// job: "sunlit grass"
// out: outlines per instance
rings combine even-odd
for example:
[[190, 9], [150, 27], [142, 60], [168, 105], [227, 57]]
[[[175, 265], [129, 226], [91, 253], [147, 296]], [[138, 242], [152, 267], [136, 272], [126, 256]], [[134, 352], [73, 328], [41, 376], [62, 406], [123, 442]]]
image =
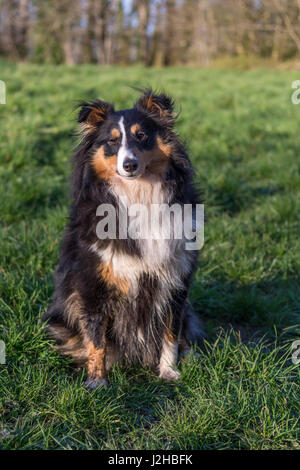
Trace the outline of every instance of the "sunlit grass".
[[[0, 187], [1, 209], [0, 268], [0, 339], [6, 343], [7, 366], [0, 366], [0, 448], [44, 449], [48, 448], [151, 449], [241, 448], [260, 449], [299, 447], [299, 367], [291, 364], [291, 342], [299, 337], [300, 291], [300, 159], [300, 107], [290, 104], [291, 82], [299, 77], [293, 72], [255, 70], [247, 72], [175, 68], [159, 69], [84, 66], [72, 68], [6, 64], [0, 63], [0, 78], [7, 84], [7, 105], [0, 105]], [[208, 337], [202, 356], [181, 364], [182, 380], [178, 385], [163, 385], [153, 372], [137, 369], [115, 368], [110, 377], [111, 387], [107, 390], [86, 391], [83, 386], [84, 372], [74, 370], [53, 349], [39, 321], [53, 293], [53, 272], [58, 259], [58, 250], [69, 207], [69, 158], [75, 146], [76, 114], [73, 110], [78, 101], [99, 97], [114, 102], [117, 109], [131, 106], [138, 94], [130, 86], [148, 86], [164, 89], [176, 99], [180, 113], [176, 128], [188, 145], [197, 173], [197, 180], [204, 193], [206, 218], [205, 241], [191, 293], [193, 304], [205, 320]], [[220, 326], [228, 331], [231, 325], [240, 332], [242, 340], [232, 332], [220, 332]]]

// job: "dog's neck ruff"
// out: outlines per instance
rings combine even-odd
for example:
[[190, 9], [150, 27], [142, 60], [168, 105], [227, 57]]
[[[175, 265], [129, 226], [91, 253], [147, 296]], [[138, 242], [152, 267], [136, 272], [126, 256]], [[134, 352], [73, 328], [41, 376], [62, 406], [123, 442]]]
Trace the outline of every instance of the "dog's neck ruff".
[[[158, 279], [169, 290], [174, 287], [178, 289], [182, 287], [182, 279], [189, 273], [191, 264], [189, 253], [184, 250], [185, 238], [177, 239], [164, 237], [164, 217], [154, 217], [156, 224], [151, 224], [147, 238], [136, 240], [140, 251], [140, 255], [129, 254], [115, 249], [116, 240], [103, 249], [99, 247], [97, 242], [91, 246], [91, 250], [97, 253], [106, 266], [110, 266], [115, 276], [121, 279], [128, 280], [132, 288], [131, 292], [135, 292], [140, 278], [145, 274]], [[149, 222], [150, 211], [159, 211], [162, 204], [168, 205], [171, 195], [164, 189], [162, 180], [145, 181], [137, 179], [133, 181], [125, 181], [120, 178], [113, 183], [111, 190], [116, 198], [117, 202], [127, 210], [133, 204], [142, 204], [149, 212], [140, 212], [131, 222], [131, 228], [134, 227], [138, 230]]]

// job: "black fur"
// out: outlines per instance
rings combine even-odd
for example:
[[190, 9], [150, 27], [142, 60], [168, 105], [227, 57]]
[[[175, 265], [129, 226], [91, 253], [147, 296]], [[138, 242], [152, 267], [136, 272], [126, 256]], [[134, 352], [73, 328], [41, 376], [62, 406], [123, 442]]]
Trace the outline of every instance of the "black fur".
[[[161, 291], [164, 287], [158, 274], [145, 272], [140, 274], [134, 295], [121, 289], [119, 283], [109, 283], [100, 268], [104, 264], [100, 254], [109, 247], [114, 253], [125, 254], [137, 260], [143, 257], [139, 241], [131, 239], [99, 240], [96, 234], [96, 226], [100, 219], [95, 214], [100, 203], [110, 203], [117, 207], [117, 200], [110, 179], [100, 178], [92, 164], [93, 155], [101, 146], [106, 159], [112, 159], [121, 144], [109, 138], [111, 129], [116, 127], [122, 115], [127, 129], [134, 123], [138, 123], [148, 136], [142, 143], [129, 134], [128, 144], [138, 152], [151, 152], [158, 138], [172, 149], [166, 171], [157, 177], [162, 181], [163, 191], [167, 194], [169, 203], [198, 203], [198, 195], [193, 184], [193, 173], [190, 161], [182, 143], [173, 130], [174, 120], [173, 101], [164, 95], [155, 95], [148, 89], [131, 110], [115, 111], [112, 105], [97, 100], [93, 103], [83, 103], [77, 121], [86, 126], [82, 140], [73, 158], [72, 201], [69, 221], [62, 244], [60, 260], [55, 275], [55, 291], [50, 308], [42, 319], [47, 322], [49, 331], [64, 353], [71, 355], [78, 363], [89, 362], [89, 344], [93, 345], [97, 351], [105, 347], [105, 362], [107, 370], [117, 359], [132, 362], [139, 361], [145, 365], [158, 366], [160, 358], [163, 338], [167, 327], [174, 337], [186, 345], [197, 340], [197, 333], [193, 325], [196, 321], [188, 302], [188, 289], [196, 264], [197, 252], [190, 254], [190, 271], [182, 277], [182, 287], [171, 286], [166, 294]], [[155, 305], [155, 299], [165, 298], [158, 311]], [[138, 340], [139, 331], [142, 335], [143, 341]]]

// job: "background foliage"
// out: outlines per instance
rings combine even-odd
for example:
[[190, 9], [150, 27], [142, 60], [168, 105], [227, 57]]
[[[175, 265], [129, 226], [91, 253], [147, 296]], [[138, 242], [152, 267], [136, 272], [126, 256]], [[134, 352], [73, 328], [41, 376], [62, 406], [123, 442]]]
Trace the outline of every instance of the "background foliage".
[[140, 63], [147, 65], [208, 64], [221, 57], [241, 57], [243, 61], [237, 61], [241, 68], [263, 59], [273, 63], [290, 60], [298, 62], [300, 50], [300, 0], [8, 0], [0, 0], [0, 54], [13, 60], [30, 60], [36, 62], [73, 65], [79, 63], [119, 64]]

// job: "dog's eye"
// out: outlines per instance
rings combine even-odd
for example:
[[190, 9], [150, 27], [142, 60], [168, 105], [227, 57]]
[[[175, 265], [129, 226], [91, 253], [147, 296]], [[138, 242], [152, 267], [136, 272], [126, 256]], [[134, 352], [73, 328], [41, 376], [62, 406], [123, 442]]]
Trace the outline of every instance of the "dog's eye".
[[109, 144], [112, 145], [116, 144], [118, 142], [118, 138], [110, 138], [108, 141]]
[[136, 133], [135, 136], [138, 141], [140, 141], [140, 142], [145, 140], [146, 138], [146, 134], [144, 132], [140, 131]]

